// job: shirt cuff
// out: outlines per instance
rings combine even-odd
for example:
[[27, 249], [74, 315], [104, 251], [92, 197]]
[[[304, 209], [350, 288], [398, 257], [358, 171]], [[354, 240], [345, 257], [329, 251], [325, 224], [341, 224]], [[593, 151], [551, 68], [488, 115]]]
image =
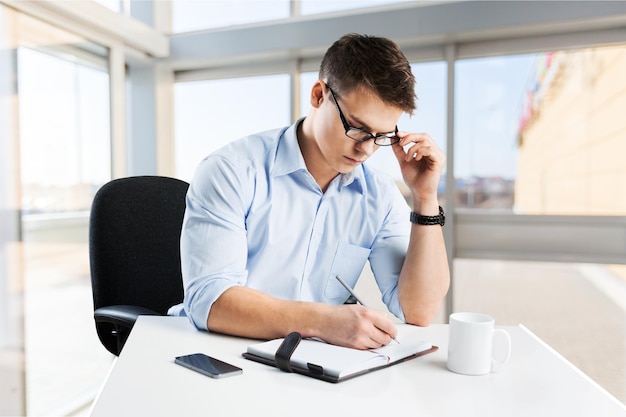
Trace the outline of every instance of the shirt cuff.
[[208, 316], [213, 303], [228, 289], [239, 284], [228, 279], [223, 279], [215, 278], [208, 280], [200, 280], [203, 284], [197, 283], [187, 288], [183, 306], [185, 313], [196, 328], [200, 330], [208, 330], [207, 325]]

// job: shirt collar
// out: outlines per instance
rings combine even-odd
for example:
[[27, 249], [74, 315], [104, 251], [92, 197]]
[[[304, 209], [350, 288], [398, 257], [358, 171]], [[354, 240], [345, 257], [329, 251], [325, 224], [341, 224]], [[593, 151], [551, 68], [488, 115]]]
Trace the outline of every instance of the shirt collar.
[[[278, 141], [276, 155], [271, 173], [273, 177], [285, 175], [298, 171], [308, 171], [297, 140], [297, 128], [304, 119], [303, 117], [283, 131]], [[349, 173], [342, 174], [338, 185], [339, 190], [352, 184], [360, 193], [364, 193], [364, 187], [365, 181], [362, 163]]]
[[304, 119], [303, 117], [286, 129], [281, 131], [281, 133], [277, 143], [277, 148], [274, 163], [270, 174], [275, 177], [284, 175], [301, 170], [306, 170], [306, 166], [297, 140], [297, 128]]

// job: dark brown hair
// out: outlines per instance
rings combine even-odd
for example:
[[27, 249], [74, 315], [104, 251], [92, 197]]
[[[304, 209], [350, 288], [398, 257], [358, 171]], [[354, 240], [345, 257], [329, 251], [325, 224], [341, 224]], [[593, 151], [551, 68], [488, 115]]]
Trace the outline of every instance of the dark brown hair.
[[322, 60], [319, 73], [319, 78], [327, 83], [333, 90], [338, 95], [360, 88], [373, 92], [385, 102], [401, 109], [408, 114], [412, 114], [416, 107], [415, 82], [409, 62], [396, 43], [386, 38], [355, 34], [347, 34], [336, 41], [327, 51]]

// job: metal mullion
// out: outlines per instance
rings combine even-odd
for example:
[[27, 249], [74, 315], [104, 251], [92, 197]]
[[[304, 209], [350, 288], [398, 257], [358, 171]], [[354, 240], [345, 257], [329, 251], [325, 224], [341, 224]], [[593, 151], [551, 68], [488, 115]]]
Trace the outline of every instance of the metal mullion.
[[456, 44], [452, 43], [445, 46], [444, 54], [447, 67], [446, 110], [446, 157], [447, 163], [445, 179], [446, 189], [445, 194], [447, 215], [444, 230], [444, 234], [450, 274], [450, 286], [446, 299], [444, 317], [444, 322], [448, 323], [448, 317], [454, 310], [454, 302], [453, 298], [454, 290], [454, 259], [456, 252], [455, 208], [455, 174], [454, 170], [455, 152], [455, 138], [454, 134], [455, 112], [455, 66], [457, 50]]

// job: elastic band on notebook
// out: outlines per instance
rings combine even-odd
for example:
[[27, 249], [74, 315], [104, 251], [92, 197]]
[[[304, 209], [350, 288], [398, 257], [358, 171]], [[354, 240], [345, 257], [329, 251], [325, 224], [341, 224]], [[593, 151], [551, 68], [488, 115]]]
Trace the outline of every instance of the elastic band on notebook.
[[301, 334], [297, 332], [292, 332], [286, 336], [276, 352], [275, 357], [276, 366], [283, 371], [292, 373], [293, 371], [290, 364], [290, 360], [293, 353], [299, 344], [302, 338]]

